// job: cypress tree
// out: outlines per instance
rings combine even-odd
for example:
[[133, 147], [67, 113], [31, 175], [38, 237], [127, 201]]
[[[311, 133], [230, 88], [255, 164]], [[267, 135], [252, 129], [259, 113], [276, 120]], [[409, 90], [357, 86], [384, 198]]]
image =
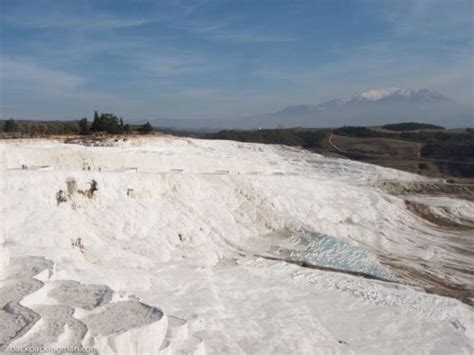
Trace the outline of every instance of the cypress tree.
[[145, 122], [147, 123], [145, 124], [140, 127], [140, 131], [144, 134], [147, 134], [152, 132], [153, 130], [153, 128], [149, 122]]
[[18, 125], [12, 118], [9, 120], [5, 121], [4, 125], [3, 130], [5, 133], [17, 132], [19, 129]]
[[90, 131], [87, 118], [82, 118], [79, 122], [79, 134], [82, 135], [87, 135], [91, 132]]

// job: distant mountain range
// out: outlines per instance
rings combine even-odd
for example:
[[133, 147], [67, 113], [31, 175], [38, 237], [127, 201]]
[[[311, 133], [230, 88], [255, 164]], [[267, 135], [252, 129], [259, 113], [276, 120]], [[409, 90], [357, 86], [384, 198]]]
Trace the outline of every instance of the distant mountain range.
[[427, 89], [414, 89], [410, 90], [397, 88], [382, 88], [369, 90], [347, 99], [335, 99], [315, 105], [293, 105], [276, 112], [267, 114], [227, 119], [171, 120], [167, 119], [152, 121], [153, 126], [178, 129], [201, 130], [213, 130], [234, 128], [239, 129], [271, 128], [284, 127], [335, 127], [345, 125], [379, 125], [390, 123], [412, 121], [437, 124], [449, 127], [474, 127], [474, 116], [472, 108], [465, 107], [441, 94]]
[[416, 90], [405, 90], [398, 88], [386, 88], [384, 89], [375, 89], [366, 91], [349, 99], [335, 99], [316, 105], [301, 105], [289, 106], [282, 110], [274, 113], [278, 115], [293, 115], [295, 114], [302, 115], [318, 113], [326, 111], [350, 107], [370, 106], [376, 104], [398, 104], [415, 103], [419, 104], [449, 102], [448, 98], [438, 93], [426, 89]]

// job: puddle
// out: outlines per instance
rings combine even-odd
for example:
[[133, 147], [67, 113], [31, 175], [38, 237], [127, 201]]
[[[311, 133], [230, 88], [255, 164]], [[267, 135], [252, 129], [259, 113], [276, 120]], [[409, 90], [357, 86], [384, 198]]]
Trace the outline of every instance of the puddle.
[[394, 281], [397, 279], [391, 271], [380, 263], [374, 254], [362, 248], [341, 240], [322, 234], [308, 234], [310, 235], [293, 236], [291, 248], [281, 248], [278, 254], [282, 257], [293, 260], [304, 261], [314, 265], [336, 269], [372, 275], [376, 277]]

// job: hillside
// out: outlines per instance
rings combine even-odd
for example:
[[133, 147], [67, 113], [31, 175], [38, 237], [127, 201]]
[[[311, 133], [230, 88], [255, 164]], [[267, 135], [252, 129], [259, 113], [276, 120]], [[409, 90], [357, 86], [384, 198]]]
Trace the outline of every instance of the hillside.
[[431, 125], [410, 122], [381, 126], [345, 126], [333, 129], [329, 128], [322, 129], [312, 128], [241, 130], [225, 130], [209, 134], [194, 134], [195, 136], [216, 139], [226, 139], [235, 141], [298, 146], [330, 156], [338, 156], [402, 170], [426, 176], [441, 178], [470, 184], [474, 184], [474, 136], [471, 129], [436, 129]]
[[[473, 297], [472, 260], [474, 251], [468, 242], [474, 225], [474, 204], [465, 200], [395, 192], [433, 182], [417, 175], [348, 160], [329, 158], [295, 147], [161, 136], [104, 143], [96, 148], [54, 140], [4, 140], [1, 145], [1, 187], [2, 273], [8, 277], [0, 291], [6, 305], [1, 316], [13, 321], [0, 323], [2, 334], [17, 334], [2, 338], [1, 347], [29, 345], [36, 334], [41, 334], [44, 346], [80, 344], [113, 351], [117, 343], [132, 352], [161, 350], [165, 353], [309, 353], [313, 351], [370, 353], [389, 348], [394, 352], [471, 352], [474, 326], [470, 303]], [[124, 329], [115, 329], [106, 321], [121, 313]], [[48, 325], [52, 316], [68, 325], [52, 332]], [[77, 299], [66, 296], [72, 293], [83, 295]], [[20, 330], [7, 324], [24, 324]]]

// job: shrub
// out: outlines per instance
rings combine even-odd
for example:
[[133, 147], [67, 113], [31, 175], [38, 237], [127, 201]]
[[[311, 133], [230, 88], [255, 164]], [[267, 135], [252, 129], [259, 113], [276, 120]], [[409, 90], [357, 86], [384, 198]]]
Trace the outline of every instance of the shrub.
[[4, 122], [3, 131], [6, 133], [18, 132], [19, 128], [17, 124], [13, 119], [10, 119]]
[[143, 134], [147, 134], [152, 132], [153, 130], [153, 128], [149, 122], [146, 122], [144, 125], [140, 126], [139, 131]]
[[334, 134], [353, 137], [370, 138], [393, 138], [397, 137], [397, 134], [393, 133], [384, 132], [379, 130], [378, 131], [373, 129], [361, 126], [344, 126], [335, 130], [334, 129]]
[[469, 144], [441, 143], [435, 142], [433, 143], [428, 143], [423, 146], [421, 150], [421, 156], [426, 157], [445, 159], [453, 159], [465, 161], [474, 161], [474, 144]]
[[113, 114], [109, 113], [103, 113], [99, 115], [95, 111], [94, 120], [92, 123], [91, 130], [94, 132], [105, 132], [115, 134], [119, 133], [123, 133], [123, 126], [119, 118]]
[[429, 129], [442, 130], [446, 129], [444, 127], [432, 124], [421, 123], [413, 122], [403, 122], [405, 123], [387, 124], [381, 127], [388, 130], [397, 131], [410, 131], [424, 129]]

